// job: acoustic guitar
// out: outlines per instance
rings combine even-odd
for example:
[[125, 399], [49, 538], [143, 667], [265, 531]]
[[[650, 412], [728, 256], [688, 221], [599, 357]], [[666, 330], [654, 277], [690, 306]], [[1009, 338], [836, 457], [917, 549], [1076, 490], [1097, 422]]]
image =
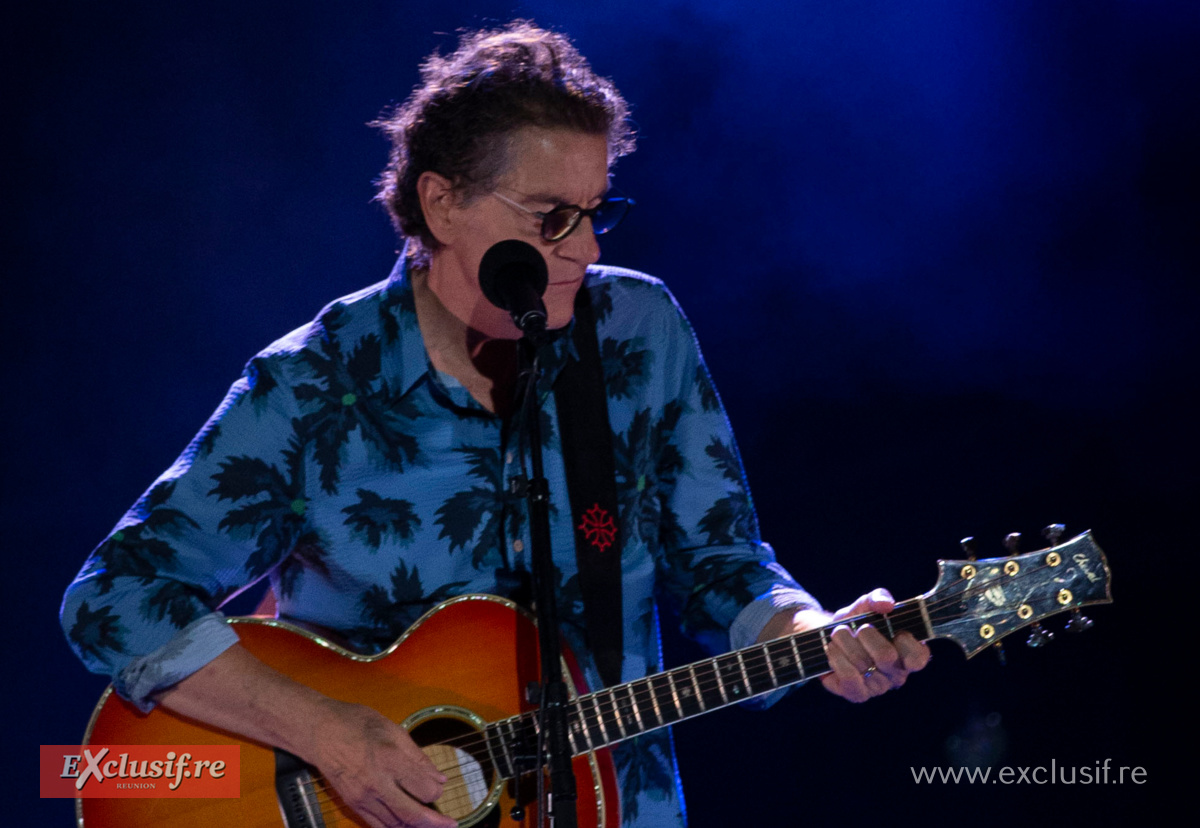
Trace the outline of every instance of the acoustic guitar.
[[[538, 824], [530, 760], [537, 756], [538, 722], [527, 690], [538, 678], [537, 634], [533, 621], [510, 601], [489, 595], [467, 595], [447, 600], [428, 612], [384, 652], [369, 656], [353, 653], [321, 637], [272, 618], [232, 618], [243, 645], [267, 664], [331, 697], [366, 704], [402, 724], [449, 780], [434, 807], [466, 826], [497, 826], [517, 812], [529, 826]], [[1103, 552], [1087, 533], [1040, 551], [1000, 558], [938, 561], [940, 576], [933, 590], [897, 605], [888, 615], [868, 614], [732, 652], [595, 692], [588, 692], [569, 653], [564, 663], [576, 686], [568, 710], [579, 825], [612, 828], [620, 824], [618, 785], [609, 747], [625, 739], [820, 676], [830, 670], [825, 648], [836, 625], [873, 626], [891, 638], [905, 630], [920, 640], [947, 638], [959, 643], [969, 658], [1023, 627], [1035, 625], [1031, 644], [1048, 635], [1037, 622], [1056, 613], [1073, 612], [1072, 626], [1091, 625], [1078, 608], [1111, 601], [1110, 569]], [[160, 707], [144, 716], [108, 688], [93, 713], [85, 739], [86, 744], [232, 744], [241, 745], [241, 797], [236, 799], [77, 798], [77, 820], [81, 827], [161, 826], [165, 828], [365, 826], [314, 769], [287, 753], [185, 720]]]

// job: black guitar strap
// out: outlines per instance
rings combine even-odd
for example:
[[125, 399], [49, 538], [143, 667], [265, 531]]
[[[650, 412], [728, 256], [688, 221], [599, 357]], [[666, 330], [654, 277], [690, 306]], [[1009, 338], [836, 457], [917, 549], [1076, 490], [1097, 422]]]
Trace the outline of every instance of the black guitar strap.
[[573, 339], [579, 361], [569, 360], [555, 381], [555, 399], [573, 523], [578, 571], [588, 639], [602, 679], [607, 687], [620, 683], [623, 648], [621, 549], [615, 463], [606, 392], [595, 318], [587, 286], [578, 291], [575, 302]]

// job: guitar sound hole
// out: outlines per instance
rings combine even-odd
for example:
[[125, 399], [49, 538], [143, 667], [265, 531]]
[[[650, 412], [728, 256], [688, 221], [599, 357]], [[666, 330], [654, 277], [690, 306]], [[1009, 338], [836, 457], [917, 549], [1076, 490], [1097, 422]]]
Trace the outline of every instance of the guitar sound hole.
[[460, 826], [482, 826], [490, 828], [499, 824], [499, 811], [487, 803], [497, 782], [497, 772], [488, 754], [484, 734], [473, 723], [451, 716], [435, 715], [410, 726], [409, 734], [448, 779], [441, 797], [433, 804], [438, 811], [459, 820]]

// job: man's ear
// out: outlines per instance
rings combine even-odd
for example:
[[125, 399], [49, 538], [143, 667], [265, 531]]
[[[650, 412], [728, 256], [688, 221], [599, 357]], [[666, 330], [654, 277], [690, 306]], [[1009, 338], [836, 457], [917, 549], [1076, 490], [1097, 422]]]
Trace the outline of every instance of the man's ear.
[[431, 233], [438, 242], [446, 245], [452, 241], [454, 226], [452, 209], [458, 204], [458, 196], [449, 180], [434, 171], [426, 171], [418, 177], [417, 188], [420, 203], [426, 223]]

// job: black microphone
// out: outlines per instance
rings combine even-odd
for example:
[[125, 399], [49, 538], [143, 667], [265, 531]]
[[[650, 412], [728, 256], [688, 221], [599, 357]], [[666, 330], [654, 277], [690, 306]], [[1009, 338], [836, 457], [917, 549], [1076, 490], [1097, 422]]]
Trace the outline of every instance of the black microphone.
[[523, 241], [511, 239], [499, 242], [490, 247], [481, 260], [479, 271], [479, 282], [484, 295], [492, 305], [509, 312], [517, 327], [532, 338], [542, 335], [546, 331], [547, 314], [542, 298], [548, 283], [548, 269], [542, 254], [531, 245]]

